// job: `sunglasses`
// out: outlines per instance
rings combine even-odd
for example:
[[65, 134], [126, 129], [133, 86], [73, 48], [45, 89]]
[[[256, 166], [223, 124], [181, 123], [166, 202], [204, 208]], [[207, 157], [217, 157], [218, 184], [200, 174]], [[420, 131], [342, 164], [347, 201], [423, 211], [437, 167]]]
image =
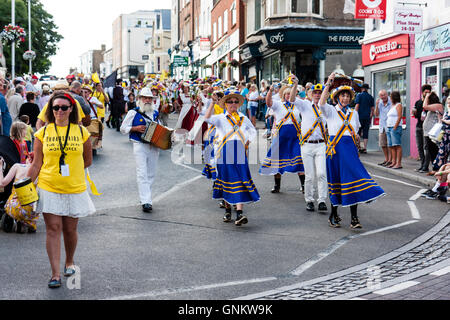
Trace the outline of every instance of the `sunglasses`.
[[228, 101], [225, 103], [230, 104], [239, 104], [239, 100], [236, 100], [232, 101]]
[[70, 107], [71, 106], [66, 106], [56, 105], [52, 107], [52, 110], [55, 111], [59, 111], [61, 109], [63, 111], [67, 111]]

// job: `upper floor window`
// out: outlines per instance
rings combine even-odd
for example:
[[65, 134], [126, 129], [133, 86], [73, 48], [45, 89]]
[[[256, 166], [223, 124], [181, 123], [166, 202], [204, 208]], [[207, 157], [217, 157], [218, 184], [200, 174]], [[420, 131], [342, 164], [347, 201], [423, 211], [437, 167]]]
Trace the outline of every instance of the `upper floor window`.
[[225, 34], [228, 30], [228, 10], [226, 10], [224, 11], [223, 22], [223, 31]]
[[307, 13], [308, 11], [308, 1], [306, 0], [291, 0], [291, 12], [294, 13]]
[[223, 32], [222, 25], [222, 18], [223, 17], [219, 16], [218, 21], [218, 38], [219, 40], [222, 36], [222, 30]]
[[[271, 0], [271, 10], [272, 14], [277, 15], [289, 14], [291, 13], [295, 14], [314, 15], [321, 15], [322, 13], [323, 0]], [[268, 2], [270, 1], [266, 0]]]
[[237, 20], [237, 14], [236, 5], [236, 1], [234, 1], [232, 5], [230, 10], [231, 12], [232, 23], [231, 23], [233, 27], [236, 24]]

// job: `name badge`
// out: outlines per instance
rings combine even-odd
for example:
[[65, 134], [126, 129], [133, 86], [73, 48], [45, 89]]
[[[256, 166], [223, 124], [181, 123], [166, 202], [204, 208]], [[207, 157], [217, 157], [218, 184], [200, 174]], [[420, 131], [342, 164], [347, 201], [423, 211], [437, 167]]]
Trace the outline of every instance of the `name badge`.
[[65, 165], [67, 164], [61, 166], [61, 175], [64, 177], [69, 177], [70, 175], [69, 165]]

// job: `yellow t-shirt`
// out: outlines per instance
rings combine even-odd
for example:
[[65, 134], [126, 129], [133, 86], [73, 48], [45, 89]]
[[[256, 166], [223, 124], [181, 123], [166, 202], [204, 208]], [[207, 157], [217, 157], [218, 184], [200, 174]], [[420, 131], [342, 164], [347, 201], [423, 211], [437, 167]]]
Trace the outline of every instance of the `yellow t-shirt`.
[[83, 144], [88, 140], [90, 135], [86, 128], [77, 124], [70, 124], [70, 130], [67, 144], [65, 150], [66, 154], [65, 159], [65, 164], [69, 166], [69, 176], [63, 177], [60, 173], [59, 161], [61, 156], [60, 145], [58, 139], [58, 134], [61, 139], [61, 142], [64, 147], [67, 130], [67, 127], [57, 127], [57, 133], [55, 130], [55, 124], [51, 123], [35, 133], [35, 137], [41, 141], [43, 145], [43, 163], [38, 178], [38, 187], [51, 192], [65, 194], [75, 194], [84, 192], [87, 188], [85, 177], [83, 153]]
[[[105, 97], [103, 93], [102, 92], [94, 91], [91, 96], [92, 96], [98, 99], [103, 105], [105, 107]], [[98, 118], [104, 118], [105, 116], [105, 108], [102, 109], [101, 108], [97, 108], [97, 114]]]
[[[40, 113], [39, 112], [38, 119], [39, 119], [46, 123], [47, 123], [47, 120], [45, 116], [47, 110], [48, 104], [48, 103], [44, 105], [44, 106]], [[82, 120], [85, 116], [85, 114], [82, 109], [80, 104], [76, 99], [75, 101], [77, 106], [78, 114], [78, 118], [79, 118], [78, 122], [81, 122]]]
[[[32, 138], [34, 133], [33, 128], [29, 125], [27, 125], [27, 133], [25, 137], [24, 138], [25, 141], [32, 141]], [[29, 150], [30, 152], [33, 150]]]

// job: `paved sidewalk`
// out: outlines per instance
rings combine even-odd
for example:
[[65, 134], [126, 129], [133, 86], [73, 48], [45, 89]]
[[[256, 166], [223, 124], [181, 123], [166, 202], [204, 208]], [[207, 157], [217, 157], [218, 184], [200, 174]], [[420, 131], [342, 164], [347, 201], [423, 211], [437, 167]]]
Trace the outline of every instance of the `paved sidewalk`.
[[402, 165], [403, 169], [392, 169], [384, 167], [377, 164], [384, 162], [385, 159], [382, 151], [368, 151], [368, 154], [361, 154], [360, 157], [361, 162], [365, 165], [367, 169], [375, 168], [390, 174], [394, 177], [397, 176], [405, 178], [409, 180], [423, 184], [425, 186], [431, 187], [434, 186], [436, 180], [433, 176], [429, 176], [425, 173], [420, 173], [413, 170], [417, 169], [420, 166], [420, 162], [412, 158], [406, 157], [402, 159]]

